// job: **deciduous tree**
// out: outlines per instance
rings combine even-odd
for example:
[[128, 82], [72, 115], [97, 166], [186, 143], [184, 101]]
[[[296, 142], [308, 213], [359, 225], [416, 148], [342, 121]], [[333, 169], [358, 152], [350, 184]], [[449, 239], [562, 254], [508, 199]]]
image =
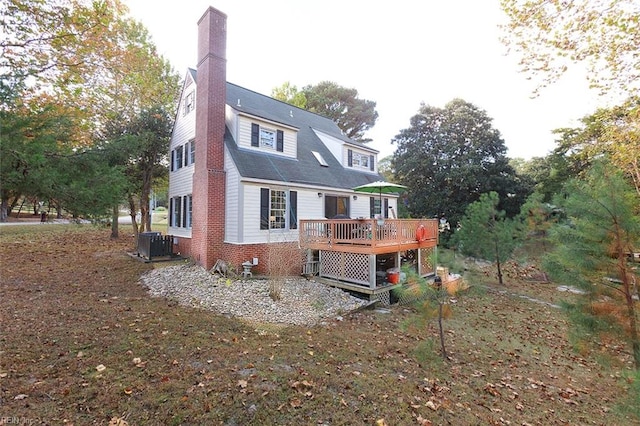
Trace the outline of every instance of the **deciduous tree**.
[[526, 177], [518, 176], [508, 162], [505, 143], [497, 129], [493, 128], [491, 119], [484, 110], [460, 99], [454, 99], [443, 108], [421, 105], [419, 111], [410, 121], [411, 127], [401, 131], [392, 142], [398, 146], [391, 162], [398, 182], [408, 187], [408, 209], [412, 216], [430, 217], [443, 215], [455, 226], [460, 220], [467, 206], [480, 199], [480, 194], [495, 191], [499, 194], [501, 202], [500, 208], [506, 211], [508, 216], [515, 216], [531, 190], [531, 183]]
[[306, 97], [303, 92], [298, 90], [297, 86], [293, 85], [287, 81], [280, 86], [273, 89], [271, 95], [274, 98], [298, 107], [306, 110]]
[[594, 113], [582, 118], [580, 127], [572, 129], [563, 129], [558, 151], [564, 153], [569, 162], [573, 164], [573, 168], [579, 170], [587, 170], [588, 166], [603, 156], [607, 157], [613, 166], [620, 170], [640, 195], [640, 97], [632, 97], [621, 105], [610, 108], [599, 109]]
[[587, 77], [591, 85], [600, 89], [604, 92], [625, 93], [636, 91], [640, 88], [640, 64], [637, 54], [640, 49], [640, 3], [636, 0], [501, 0], [500, 4], [508, 19], [508, 23], [503, 27], [506, 33], [502, 41], [521, 57], [520, 66], [531, 77], [542, 77], [540, 88], [554, 83], [574, 64], [584, 64], [588, 72]]

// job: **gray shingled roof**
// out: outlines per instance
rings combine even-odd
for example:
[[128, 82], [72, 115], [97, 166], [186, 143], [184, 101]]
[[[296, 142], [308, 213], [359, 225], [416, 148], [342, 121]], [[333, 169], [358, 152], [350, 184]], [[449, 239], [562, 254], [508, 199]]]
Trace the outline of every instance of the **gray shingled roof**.
[[[297, 158], [293, 159], [248, 149], [239, 148], [230, 131], [226, 128], [225, 143], [241, 176], [245, 178], [260, 179], [347, 189], [383, 179], [379, 174], [371, 172], [360, 172], [348, 169], [341, 165], [317, 136], [312, 129], [316, 129], [333, 137], [353, 145], [371, 149], [360, 143], [351, 140], [342, 133], [337, 125], [330, 119], [227, 82], [227, 104], [237, 111], [293, 127], [298, 129], [297, 145], [298, 149]], [[321, 166], [311, 152], [319, 152], [327, 162], [328, 167]], [[196, 70], [188, 69], [196, 82]]]
[[[227, 82], [227, 104], [239, 111], [297, 128], [298, 132], [298, 154], [296, 160], [240, 148], [233, 139], [228, 129], [225, 136], [226, 144], [242, 177], [325, 186], [346, 189], [383, 179], [379, 174], [371, 172], [360, 172], [348, 169], [341, 165], [317, 136], [312, 129], [319, 130], [336, 138], [355, 145], [362, 145], [351, 140], [342, 134], [339, 128], [332, 120]], [[328, 167], [321, 166], [315, 158], [311, 151], [319, 152], [327, 162]]]

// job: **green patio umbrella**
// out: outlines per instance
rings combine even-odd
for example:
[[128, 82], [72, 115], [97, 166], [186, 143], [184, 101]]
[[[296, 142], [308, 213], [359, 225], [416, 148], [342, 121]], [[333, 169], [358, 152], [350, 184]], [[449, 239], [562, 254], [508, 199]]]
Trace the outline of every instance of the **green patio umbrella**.
[[401, 185], [389, 182], [381, 181], [374, 182], [352, 188], [354, 191], [366, 193], [379, 194], [380, 200], [380, 205], [382, 209], [382, 194], [397, 193], [408, 187]]

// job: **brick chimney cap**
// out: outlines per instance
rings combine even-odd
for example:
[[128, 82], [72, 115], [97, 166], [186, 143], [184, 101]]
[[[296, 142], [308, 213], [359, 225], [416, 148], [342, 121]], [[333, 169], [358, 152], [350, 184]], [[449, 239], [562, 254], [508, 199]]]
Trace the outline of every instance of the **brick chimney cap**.
[[198, 20], [198, 26], [202, 20], [210, 13], [218, 15], [225, 19], [227, 18], [227, 15], [226, 14], [211, 6], [209, 6], [207, 10], [203, 13], [202, 17]]

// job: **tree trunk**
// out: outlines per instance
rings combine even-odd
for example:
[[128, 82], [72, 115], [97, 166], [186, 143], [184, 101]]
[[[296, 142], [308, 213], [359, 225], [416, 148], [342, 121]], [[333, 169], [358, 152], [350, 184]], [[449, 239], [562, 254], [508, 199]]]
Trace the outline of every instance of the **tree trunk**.
[[141, 231], [151, 231], [151, 217], [150, 204], [151, 182], [151, 178], [152, 170], [144, 170], [143, 175], [142, 190], [140, 196], [141, 225]]
[[441, 300], [438, 301], [439, 307], [438, 321], [439, 327], [439, 333], [441, 346], [441, 350], [443, 359], [448, 360], [448, 356], [446, 351], [444, 338], [443, 321], [443, 304]]
[[497, 269], [499, 284], [503, 286], [503, 277], [501, 269], [501, 265], [499, 253], [498, 243], [499, 242], [495, 241], [495, 253], [496, 257]]
[[620, 277], [622, 280], [622, 284], [626, 305], [628, 317], [630, 333], [630, 337], [634, 362], [636, 370], [640, 370], [640, 337], [638, 333], [637, 319], [635, 311], [635, 301], [633, 297], [632, 274], [634, 273], [630, 270], [625, 251], [621, 244], [617, 244], [618, 268]]
[[118, 220], [119, 216], [119, 207], [118, 205], [114, 205], [112, 209], [111, 231], [111, 238], [116, 240], [119, 236]]
[[62, 210], [61, 206], [59, 202], [55, 202], [56, 216], [57, 219], [62, 219]]
[[8, 201], [4, 196], [0, 202], [0, 222], [7, 222], [8, 218]]
[[133, 195], [130, 194], [128, 197], [131, 221], [134, 234], [134, 239], [137, 243], [139, 233], [138, 228], [136, 217], [137, 211], [134, 198], [133, 199]]

